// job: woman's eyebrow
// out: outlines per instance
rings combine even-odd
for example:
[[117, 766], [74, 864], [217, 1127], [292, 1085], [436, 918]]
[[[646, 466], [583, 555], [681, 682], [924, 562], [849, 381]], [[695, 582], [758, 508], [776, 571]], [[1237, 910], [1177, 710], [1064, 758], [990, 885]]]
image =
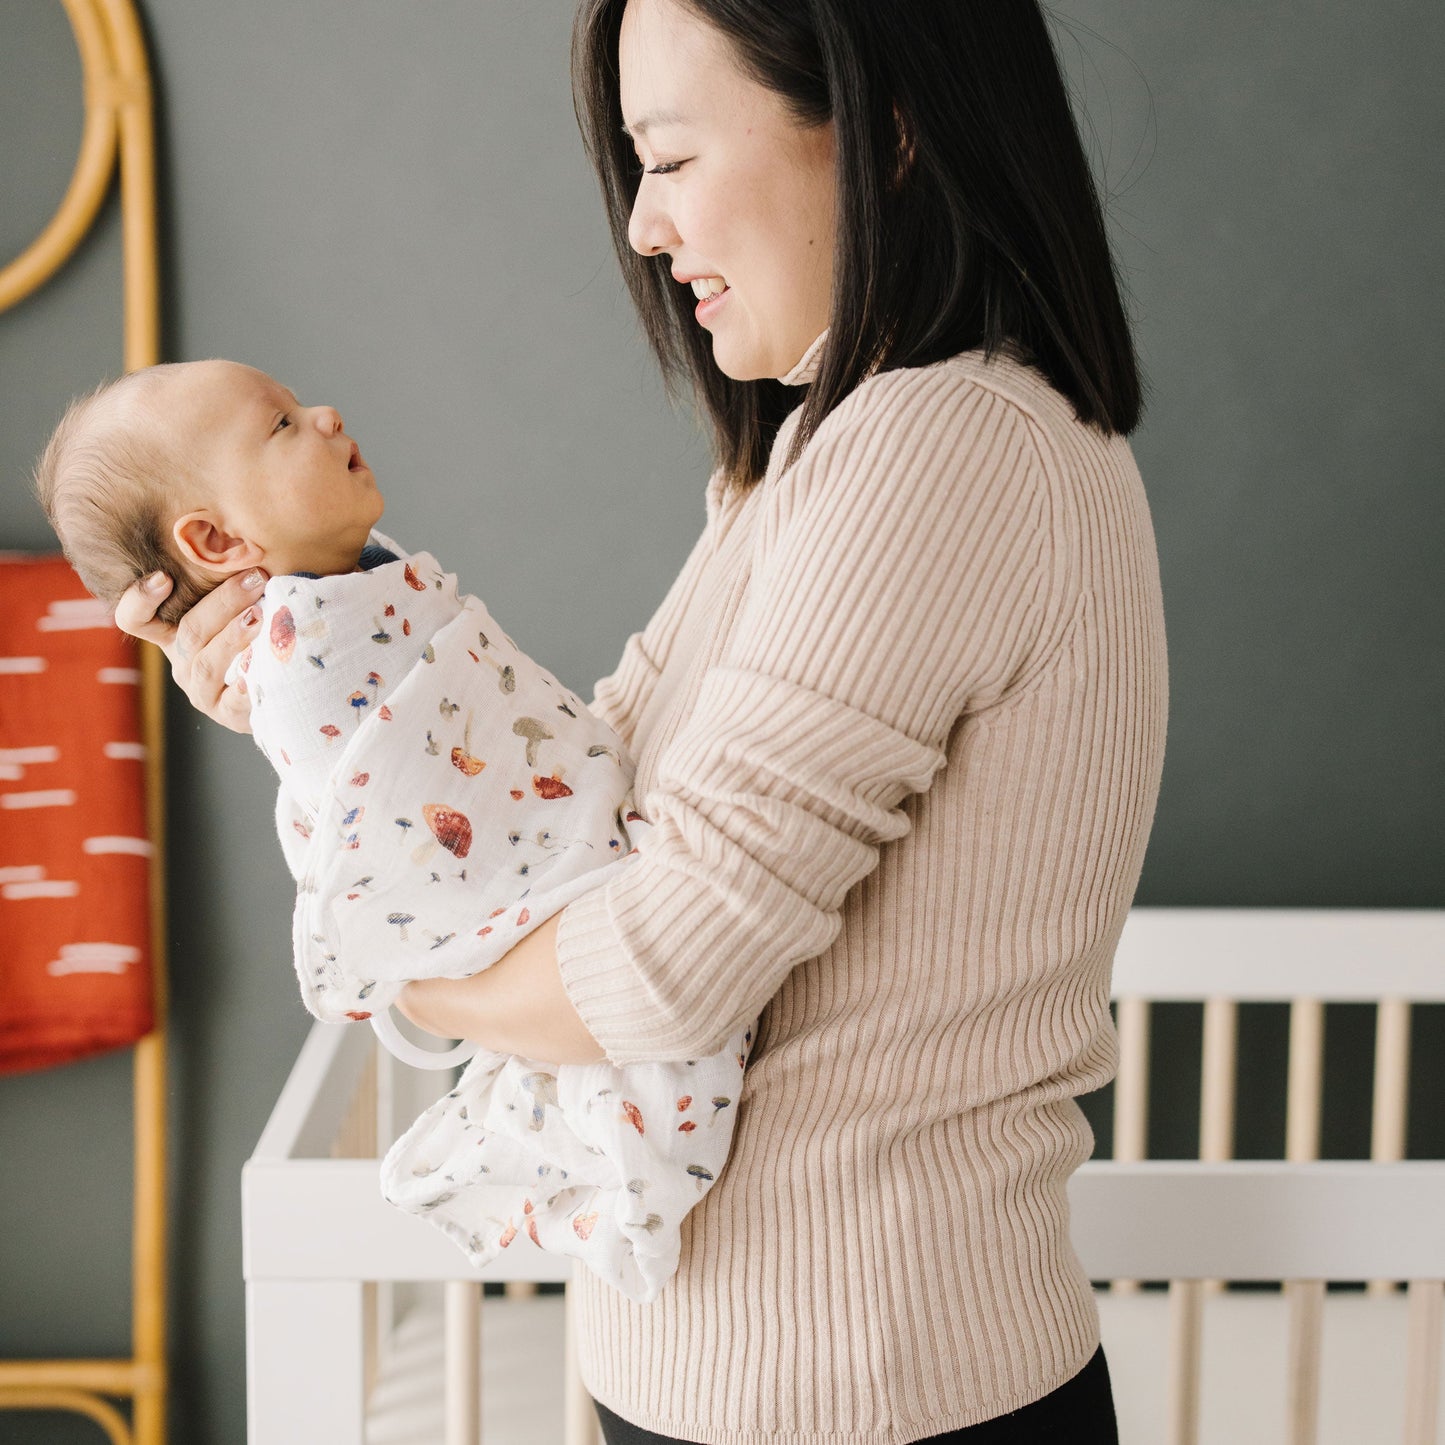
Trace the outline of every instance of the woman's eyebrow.
[[630, 128], [624, 121], [621, 129], [624, 134], [630, 137], [643, 134], [652, 126], [683, 125], [688, 123], [687, 118], [675, 111], [659, 109], [651, 112], [633, 123]]

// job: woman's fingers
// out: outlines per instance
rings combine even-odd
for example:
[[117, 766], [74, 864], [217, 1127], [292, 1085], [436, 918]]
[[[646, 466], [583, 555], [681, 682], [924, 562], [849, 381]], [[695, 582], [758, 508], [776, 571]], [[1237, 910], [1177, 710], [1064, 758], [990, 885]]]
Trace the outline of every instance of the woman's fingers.
[[155, 611], [173, 589], [173, 581], [163, 573], [156, 573], [133, 585], [123, 594], [116, 606], [114, 615], [117, 626], [126, 633], [151, 642], [160, 647], [171, 658], [176, 629], [171, 625], [155, 619]]
[[197, 710], [232, 730], [249, 733], [250, 699], [242, 686], [228, 687], [224, 677], [233, 660], [253, 640], [259, 621], [259, 596], [267, 579], [265, 572], [256, 569], [227, 579], [200, 600], [172, 627], [153, 618], [155, 609], [170, 591], [170, 584], [148, 592], [140, 582], [127, 591], [116, 608], [116, 622], [124, 631], [158, 644], [170, 659], [175, 680]]
[[224, 677], [232, 661], [253, 640], [259, 620], [258, 596], [266, 581], [265, 574], [256, 570], [230, 578], [208, 593], [178, 621], [172, 659], [174, 676], [197, 709], [235, 731], [249, 731], [249, 699], [237, 689], [227, 688]]

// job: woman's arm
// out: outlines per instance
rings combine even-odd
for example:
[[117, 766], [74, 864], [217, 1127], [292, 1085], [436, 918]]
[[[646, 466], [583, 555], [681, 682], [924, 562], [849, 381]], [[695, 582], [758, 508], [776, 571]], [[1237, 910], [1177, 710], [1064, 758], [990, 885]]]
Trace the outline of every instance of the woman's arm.
[[633, 865], [561, 911], [556, 936], [557, 965], [572, 1005], [614, 1065], [705, 1057], [762, 1010], [793, 967], [822, 953], [839, 934], [846, 895], [879, 862], [881, 846], [910, 830], [904, 798], [931, 785], [959, 717], [1005, 703], [1061, 658], [1079, 598], [1077, 524], [1043, 427], [1015, 401], [976, 381], [964, 363], [883, 373], [865, 382], [824, 421], [798, 463], [764, 482], [745, 598], [689, 703], [689, 715], [658, 758], [645, 794], [651, 828]]
[[448, 1038], [467, 1038], [491, 1050], [559, 1064], [583, 1064], [604, 1061], [605, 1052], [583, 1023], [563, 989], [556, 958], [556, 932], [561, 912], [539, 925], [491, 967], [464, 979], [424, 979], [406, 984], [395, 1005], [412, 1022], [427, 1031]]
[[124, 632], [159, 646], [171, 663], [173, 677], [197, 710], [235, 732], [249, 733], [250, 702], [243, 681], [228, 687], [224, 677], [231, 662], [254, 638], [260, 615], [257, 604], [268, 575], [258, 568], [227, 579], [190, 609], [175, 627], [155, 619], [156, 610], [175, 586], [172, 579], [160, 572], [132, 585], [122, 596], [115, 609], [115, 624]]

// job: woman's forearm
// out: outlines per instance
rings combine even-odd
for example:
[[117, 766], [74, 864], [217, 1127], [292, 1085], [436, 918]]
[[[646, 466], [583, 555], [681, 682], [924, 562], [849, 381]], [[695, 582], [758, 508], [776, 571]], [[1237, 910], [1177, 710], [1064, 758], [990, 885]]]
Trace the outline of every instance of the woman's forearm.
[[442, 1037], [470, 1039], [491, 1050], [559, 1064], [601, 1062], [606, 1054], [583, 1023], [564, 990], [556, 959], [556, 936], [561, 914], [557, 913], [536, 928], [492, 966], [468, 978], [416, 980], [408, 984], [396, 1002], [398, 1009], [422, 1029]]

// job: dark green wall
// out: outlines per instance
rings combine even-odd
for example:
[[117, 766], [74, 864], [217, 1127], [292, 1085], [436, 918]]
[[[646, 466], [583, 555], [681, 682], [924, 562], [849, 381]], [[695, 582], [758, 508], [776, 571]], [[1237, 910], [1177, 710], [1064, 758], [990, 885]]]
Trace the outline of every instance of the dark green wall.
[[[1059, 0], [1064, 55], [1086, 109], [1153, 393], [1136, 444], [1157, 527], [1170, 642], [1172, 705], [1163, 790], [1139, 898], [1146, 903], [1442, 907], [1439, 772], [1445, 687], [1440, 620], [1442, 423], [1441, 152], [1445, 10], [1418, 0], [1381, 9]], [[706, 446], [662, 398], [615, 274], [566, 92], [569, 0], [225, 6], [146, 0], [162, 138], [166, 356], [230, 355], [274, 371], [306, 397], [337, 403], [384, 483], [390, 531], [439, 552], [530, 650], [579, 691], [606, 670], [661, 596], [701, 524]], [[197, 718], [175, 695], [170, 715], [174, 1013], [172, 1089], [177, 1440], [236, 1445], [244, 1439], [244, 1351], [238, 1176], [307, 1027], [288, 962], [290, 890], [270, 826], [271, 773], [252, 745]], [[0, 1083], [0, 1353], [120, 1353], [127, 1341], [128, 1055]], [[80, 255], [49, 288], [0, 320], [0, 548], [50, 546], [26, 485], [29, 464], [66, 398], [119, 367], [119, 233], [113, 202]], [[79, 71], [60, 5], [0, 0], [0, 257], [17, 253], [60, 200], [79, 135]], [[1331, 1009], [1326, 1152], [1363, 1152], [1371, 1021], [1363, 1009]], [[1273, 1153], [1282, 1138], [1283, 1020], [1268, 1010], [1244, 1029], [1240, 1152]], [[1161, 1152], [1188, 1153], [1199, 1063], [1193, 1010], [1160, 1010], [1155, 1142]], [[0, 1417], [0, 1440], [55, 1445], [95, 1439], [94, 1427], [60, 1417]], [[1439, 1073], [1416, 1099], [1412, 1151], [1442, 1153]], [[1416, 1021], [1420, 1054], [1445, 1057], [1438, 1010]], [[1106, 1143], [1107, 1092], [1089, 1103]]]

